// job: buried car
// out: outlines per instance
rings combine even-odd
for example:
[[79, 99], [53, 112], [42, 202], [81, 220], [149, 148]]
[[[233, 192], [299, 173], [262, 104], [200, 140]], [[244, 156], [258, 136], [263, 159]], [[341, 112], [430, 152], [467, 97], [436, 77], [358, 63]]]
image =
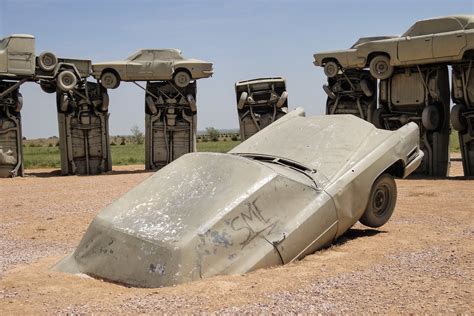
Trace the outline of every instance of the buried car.
[[97, 63], [93, 63], [92, 68], [93, 76], [101, 82], [102, 86], [108, 89], [115, 89], [120, 85], [120, 81], [145, 81], [172, 80], [176, 86], [183, 88], [187, 86], [192, 80], [210, 77], [213, 73], [213, 64], [208, 62], [196, 59], [188, 59], [183, 57], [181, 51], [177, 49], [142, 49], [133, 54], [123, 61], [116, 61]]
[[359, 220], [370, 227], [379, 227], [389, 219], [395, 206], [397, 192], [393, 177], [405, 177], [418, 166], [423, 155], [418, 146], [418, 126], [412, 122], [395, 131], [379, 130], [371, 124], [351, 115], [324, 116], [305, 118], [302, 108], [291, 112], [225, 154], [213, 153], [193, 153], [182, 156], [156, 173], [100, 212], [90, 225], [76, 250], [56, 265], [53, 269], [71, 273], [83, 273], [111, 281], [138, 287], [155, 287], [168, 286], [222, 274], [240, 274], [260, 268], [293, 262], [331, 243]]
[[340, 69], [354, 68], [369, 68], [371, 74], [374, 78], [382, 80], [387, 79], [391, 76], [395, 66], [408, 66], [446, 62], [459, 62], [467, 57], [471, 57], [474, 51], [474, 15], [460, 15], [439, 17], [417, 21], [401, 37], [395, 36], [366, 38], [362, 38], [347, 50], [325, 52], [314, 54], [314, 65], [323, 66], [325, 74], [329, 77], [335, 77]]

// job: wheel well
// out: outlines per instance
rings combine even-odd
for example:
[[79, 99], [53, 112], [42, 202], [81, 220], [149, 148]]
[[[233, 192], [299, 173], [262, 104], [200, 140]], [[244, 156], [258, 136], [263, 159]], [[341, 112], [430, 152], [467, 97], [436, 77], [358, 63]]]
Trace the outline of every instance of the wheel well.
[[189, 74], [190, 78], [193, 79], [192, 76], [191, 72], [186, 68], [182, 68], [184, 67], [175, 69], [173, 76], [174, 79], [174, 77], [178, 72], [183, 71]]
[[470, 49], [472, 50], [466, 50], [463, 55], [463, 59], [474, 59], [474, 50]]
[[337, 59], [332, 57], [327, 57], [329, 58], [324, 58], [321, 63], [322, 63], [322, 65], [326, 64], [328, 62], [333, 61], [337, 64], [340, 65], [340, 64]]
[[402, 178], [404, 173], [404, 164], [403, 160], [398, 160], [385, 170], [383, 173], [388, 173], [393, 176], [398, 178]]
[[101, 78], [103, 74], [107, 72], [110, 72], [115, 74], [120, 81], [121, 79], [119, 74], [115, 69], [111, 68], [108, 68], [104, 69], [101, 73]]
[[373, 52], [369, 54], [367, 58], [366, 66], [370, 66], [369, 65], [372, 59], [376, 56], [380, 55], [384, 55], [391, 59], [391, 58], [390, 54], [389, 54], [385, 52]]

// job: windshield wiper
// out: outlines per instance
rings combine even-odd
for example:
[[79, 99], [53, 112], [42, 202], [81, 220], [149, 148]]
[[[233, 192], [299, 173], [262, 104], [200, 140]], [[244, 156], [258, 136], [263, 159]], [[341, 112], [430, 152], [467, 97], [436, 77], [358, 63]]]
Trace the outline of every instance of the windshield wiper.
[[310, 179], [315, 185], [315, 187], [318, 187], [317, 184], [311, 175], [317, 172], [317, 170], [290, 159], [285, 158], [276, 156], [263, 154], [245, 153], [234, 153], [236, 155], [254, 160], [271, 163], [277, 164], [294, 170], [299, 172], [303, 174]]

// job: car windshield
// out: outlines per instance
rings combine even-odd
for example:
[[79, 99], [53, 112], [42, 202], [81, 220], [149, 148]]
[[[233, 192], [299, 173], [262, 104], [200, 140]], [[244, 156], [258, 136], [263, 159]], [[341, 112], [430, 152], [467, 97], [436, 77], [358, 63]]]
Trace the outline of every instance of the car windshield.
[[235, 153], [235, 155], [258, 161], [276, 164], [286, 167], [301, 173], [307, 177], [313, 182], [316, 187], [318, 187], [317, 184], [311, 175], [317, 173], [316, 169], [306, 166], [300, 163], [290, 159], [285, 158], [272, 155], [261, 154], [249, 153]]
[[5, 39], [1, 39], [0, 42], [0, 50], [1, 50], [5, 49], [8, 45], [9, 41], [10, 38], [3, 38]]
[[129, 61], [135, 60], [138, 57], [142, 55], [142, 51], [138, 51], [136, 52], [128, 57], [125, 59]]

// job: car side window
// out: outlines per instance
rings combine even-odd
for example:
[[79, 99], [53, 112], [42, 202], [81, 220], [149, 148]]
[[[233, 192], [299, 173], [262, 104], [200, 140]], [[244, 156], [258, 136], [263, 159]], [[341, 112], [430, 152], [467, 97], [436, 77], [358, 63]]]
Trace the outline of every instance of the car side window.
[[444, 19], [430, 20], [420, 21], [414, 24], [403, 36], [420, 36], [432, 34], [442, 33], [446, 32], [459, 31], [463, 29], [462, 25], [456, 20], [449, 18]]
[[142, 52], [142, 53], [134, 58], [133, 61], [152, 61], [153, 59], [153, 54], [149, 52]]

